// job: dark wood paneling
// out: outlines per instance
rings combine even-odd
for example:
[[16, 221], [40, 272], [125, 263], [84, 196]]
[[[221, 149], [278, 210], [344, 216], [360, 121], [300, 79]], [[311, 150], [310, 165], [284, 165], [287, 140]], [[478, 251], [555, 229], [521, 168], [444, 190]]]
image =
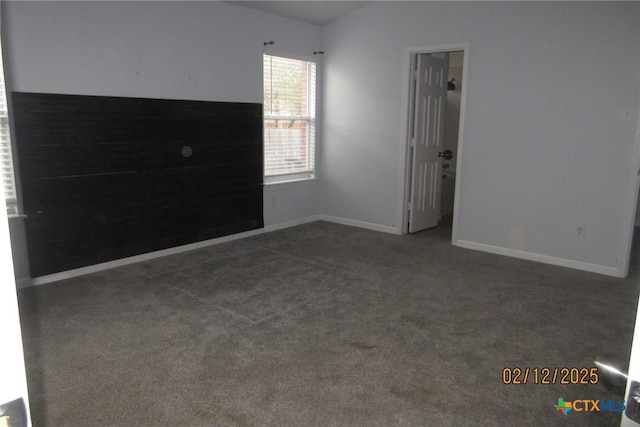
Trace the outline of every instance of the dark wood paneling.
[[[260, 104], [208, 102], [28, 93], [14, 92], [12, 96], [22, 189], [31, 272], [34, 277], [263, 227], [262, 170], [262, 108]], [[183, 147], [190, 147], [191, 155], [186, 157], [182, 154]]]

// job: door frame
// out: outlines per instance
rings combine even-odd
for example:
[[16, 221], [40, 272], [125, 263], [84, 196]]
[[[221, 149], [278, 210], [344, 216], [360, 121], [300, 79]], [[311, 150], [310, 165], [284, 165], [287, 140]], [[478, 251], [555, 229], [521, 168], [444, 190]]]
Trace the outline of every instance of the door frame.
[[464, 127], [468, 73], [469, 42], [461, 42], [457, 43], [411, 47], [405, 48], [403, 54], [402, 132], [402, 151], [400, 157], [401, 162], [400, 169], [405, 172], [400, 184], [400, 203], [398, 216], [400, 225], [397, 230], [402, 234], [407, 234], [409, 217], [408, 212], [408, 201], [410, 197], [411, 185], [411, 154], [410, 128], [412, 120], [412, 66], [414, 59], [417, 55], [457, 51], [463, 51], [463, 62], [458, 140], [456, 159], [456, 180], [455, 184], [452, 241], [453, 246], [457, 244], [458, 213], [461, 187], [461, 170], [463, 145]]
[[636, 127], [635, 139], [631, 158], [632, 164], [629, 176], [629, 186], [633, 192], [629, 200], [630, 206], [626, 207], [625, 212], [627, 216], [627, 227], [620, 249], [620, 258], [622, 262], [618, 270], [620, 277], [627, 277], [629, 272], [632, 246], [635, 228], [635, 224], [638, 208], [638, 203], [640, 188], [640, 110], [639, 108]]

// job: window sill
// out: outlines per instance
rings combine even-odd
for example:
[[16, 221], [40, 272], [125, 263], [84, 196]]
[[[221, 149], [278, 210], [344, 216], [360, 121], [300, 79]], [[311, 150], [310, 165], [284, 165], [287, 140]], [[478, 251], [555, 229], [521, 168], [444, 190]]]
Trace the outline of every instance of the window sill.
[[264, 186], [270, 186], [284, 184], [300, 183], [310, 181], [315, 181], [317, 177], [313, 176], [307, 177], [291, 177], [273, 178], [267, 179], [269, 178], [264, 178]]
[[9, 214], [8, 217], [9, 220], [16, 219], [26, 219], [27, 217], [27, 215], [25, 214]]

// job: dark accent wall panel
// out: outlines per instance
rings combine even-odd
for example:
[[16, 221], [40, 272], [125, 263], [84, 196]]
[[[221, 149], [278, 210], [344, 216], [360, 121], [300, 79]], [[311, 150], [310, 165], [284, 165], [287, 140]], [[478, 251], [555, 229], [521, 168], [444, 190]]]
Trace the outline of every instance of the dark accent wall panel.
[[27, 244], [32, 277], [40, 276], [263, 227], [263, 189], [262, 104], [126, 98], [13, 92], [12, 100], [24, 209], [28, 217], [26, 221]]

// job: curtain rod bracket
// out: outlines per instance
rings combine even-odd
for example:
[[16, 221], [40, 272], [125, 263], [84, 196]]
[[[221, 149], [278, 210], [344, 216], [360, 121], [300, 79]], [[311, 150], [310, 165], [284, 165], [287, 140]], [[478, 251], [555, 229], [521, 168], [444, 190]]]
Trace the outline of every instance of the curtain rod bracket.
[[323, 51], [314, 51], [313, 53], [314, 55], [321, 54], [319, 55], [324, 55], [325, 52]]
[[265, 46], [269, 45], [273, 45], [276, 43], [273, 41], [269, 41], [267, 42], [263, 42], [264, 47]]

